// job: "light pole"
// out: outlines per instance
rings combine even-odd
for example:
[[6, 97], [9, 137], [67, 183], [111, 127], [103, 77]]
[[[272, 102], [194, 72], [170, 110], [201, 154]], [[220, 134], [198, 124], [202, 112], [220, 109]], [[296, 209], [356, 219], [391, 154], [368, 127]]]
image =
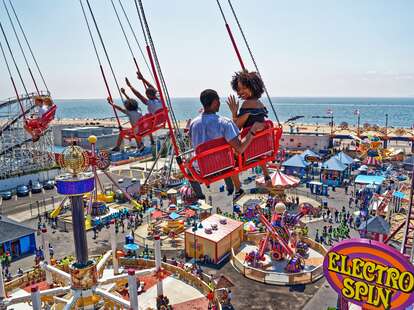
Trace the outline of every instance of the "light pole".
[[385, 122], [385, 129], [384, 144], [384, 149], [388, 148], [387, 147], [388, 141], [388, 114], [385, 114], [386, 119]]

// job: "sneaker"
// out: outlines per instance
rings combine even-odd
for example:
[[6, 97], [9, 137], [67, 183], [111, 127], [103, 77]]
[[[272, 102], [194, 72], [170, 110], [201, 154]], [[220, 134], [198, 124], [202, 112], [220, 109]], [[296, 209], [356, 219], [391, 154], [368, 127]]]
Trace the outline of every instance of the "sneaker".
[[229, 196], [233, 195], [234, 191], [235, 190], [228, 190], [227, 192], [227, 196]]
[[116, 146], [118, 147], [115, 147], [110, 151], [115, 152], [119, 152], [120, 151], [120, 147]]
[[241, 198], [243, 196], [244, 196], [245, 193], [243, 189], [238, 190], [240, 191], [235, 192], [233, 199], [233, 202], [235, 202]]

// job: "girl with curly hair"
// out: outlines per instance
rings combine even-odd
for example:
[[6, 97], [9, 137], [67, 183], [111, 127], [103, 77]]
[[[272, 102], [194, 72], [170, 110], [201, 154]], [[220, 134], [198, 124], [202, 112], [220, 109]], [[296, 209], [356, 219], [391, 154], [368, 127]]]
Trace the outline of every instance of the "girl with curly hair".
[[[237, 72], [232, 78], [231, 84], [232, 88], [237, 94], [239, 98], [243, 100], [241, 107], [233, 94], [228, 97], [227, 103], [232, 113], [233, 120], [240, 129], [252, 126], [256, 123], [264, 123], [268, 115], [268, 112], [264, 104], [259, 100], [264, 92], [264, 84], [257, 72], [249, 72], [246, 70]], [[263, 165], [262, 168], [266, 183], [268, 184], [271, 179], [266, 165]], [[264, 124], [262, 128], [264, 130]]]

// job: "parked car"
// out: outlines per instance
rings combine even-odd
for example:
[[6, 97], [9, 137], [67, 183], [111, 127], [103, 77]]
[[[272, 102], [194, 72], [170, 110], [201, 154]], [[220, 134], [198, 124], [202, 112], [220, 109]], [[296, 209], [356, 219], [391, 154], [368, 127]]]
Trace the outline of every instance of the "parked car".
[[41, 193], [42, 191], [42, 186], [39, 181], [36, 181], [32, 183], [31, 190], [32, 193]]
[[54, 189], [55, 185], [55, 182], [53, 180], [49, 180], [47, 181], [43, 184], [43, 188], [46, 190], [50, 190]]
[[3, 200], [10, 200], [12, 197], [13, 196], [11, 191], [5, 191], [1, 193], [0, 192], [0, 196], [1, 196]]
[[16, 189], [16, 194], [18, 197], [22, 197], [30, 195], [29, 194], [29, 190], [28, 186], [24, 185], [19, 185]]

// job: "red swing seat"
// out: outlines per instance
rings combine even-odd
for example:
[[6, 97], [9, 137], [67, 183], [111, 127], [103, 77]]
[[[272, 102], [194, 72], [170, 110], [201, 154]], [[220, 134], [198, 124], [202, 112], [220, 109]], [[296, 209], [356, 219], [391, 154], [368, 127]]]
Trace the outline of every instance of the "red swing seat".
[[[274, 127], [273, 122], [269, 120], [265, 122], [265, 129], [256, 133], [251, 143], [243, 154], [236, 154], [233, 148], [228, 144], [224, 138], [219, 138], [203, 143], [196, 147], [194, 156], [185, 164], [186, 168], [190, 171], [191, 175], [186, 176], [201, 183], [208, 185], [219, 180], [229, 177], [257, 166], [262, 165], [275, 160], [279, 147], [279, 143], [282, 133], [282, 127]], [[242, 138], [246, 136], [250, 128], [244, 128], [241, 133]]]
[[54, 104], [47, 112], [43, 114], [41, 118], [31, 119], [27, 119], [26, 122], [26, 127], [33, 133], [39, 136], [43, 134], [43, 133], [48, 127], [50, 123], [54, 120], [57, 108], [57, 105]]
[[130, 128], [122, 128], [120, 131], [120, 135], [122, 139], [128, 139], [130, 142], [133, 138], [141, 141], [143, 137], [148, 135], [160, 129], [165, 128], [166, 123], [167, 119], [167, 115], [163, 108], [161, 109], [154, 114], [149, 113], [140, 118], [137, 123]]

